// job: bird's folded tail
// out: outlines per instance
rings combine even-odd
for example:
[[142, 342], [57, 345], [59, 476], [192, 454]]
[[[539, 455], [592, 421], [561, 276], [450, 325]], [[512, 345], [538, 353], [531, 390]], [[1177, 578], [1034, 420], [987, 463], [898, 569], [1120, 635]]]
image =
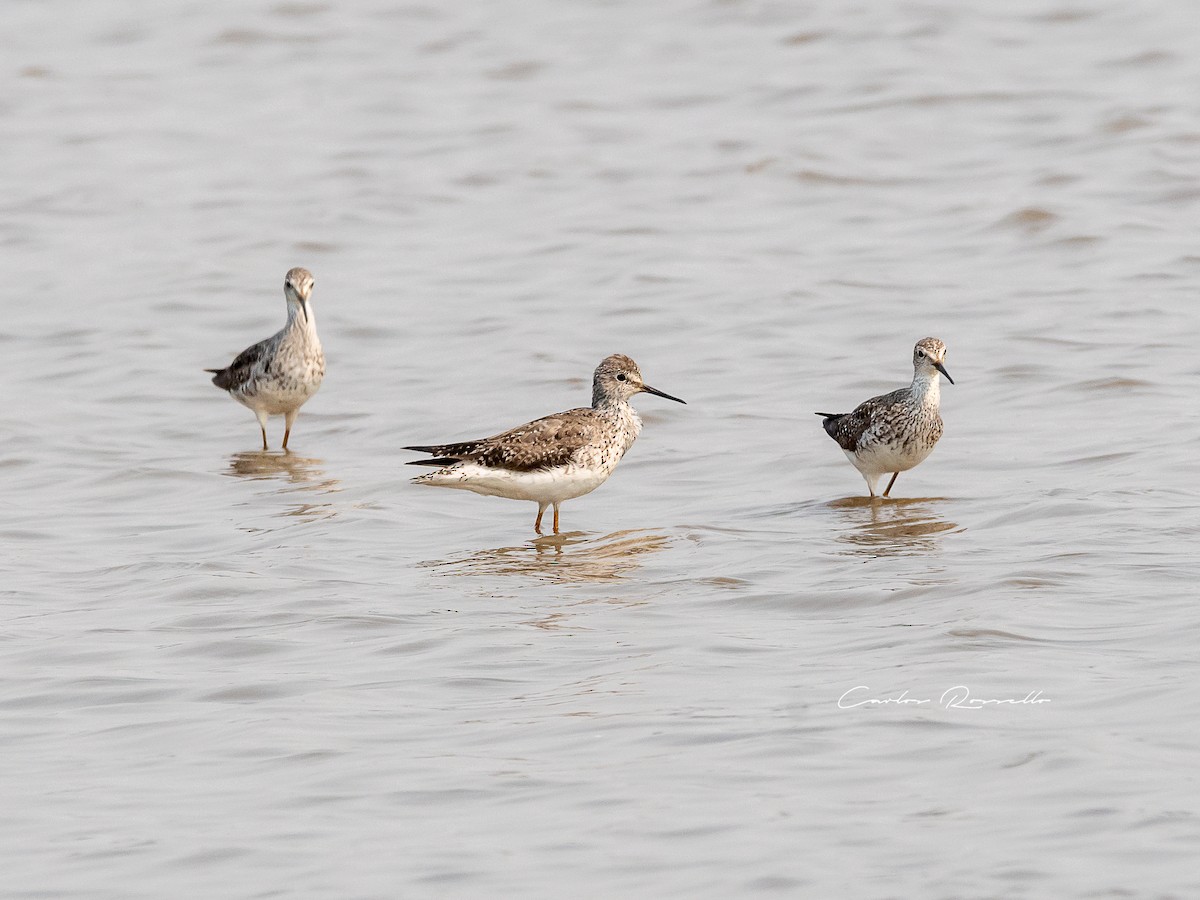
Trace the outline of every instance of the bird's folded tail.
[[844, 413], [828, 413], [818, 412], [816, 415], [823, 417], [823, 427], [827, 434], [845, 448], [844, 440], [844, 436], [840, 433], [844, 425], [843, 421], [848, 414]]
[[229, 368], [224, 369], [205, 369], [205, 371], [213, 375], [212, 382], [218, 388], [224, 390], [228, 390], [233, 386], [234, 382], [233, 376]]
[[474, 455], [479, 449], [479, 442], [475, 441], [444, 445], [429, 445], [407, 446], [402, 449], [428, 454], [435, 458], [410, 461], [406, 464], [441, 467], [455, 464]]

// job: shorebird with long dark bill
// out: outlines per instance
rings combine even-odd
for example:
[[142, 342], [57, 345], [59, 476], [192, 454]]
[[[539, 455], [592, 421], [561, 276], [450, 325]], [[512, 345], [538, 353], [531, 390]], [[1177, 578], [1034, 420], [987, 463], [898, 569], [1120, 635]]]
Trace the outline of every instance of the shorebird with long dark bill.
[[205, 370], [214, 374], [212, 382], [255, 413], [262, 433], [264, 452], [268, 449], [266, 430], [268, 416], [285, 415], [285, 432], [282, 447], [286, 452], [292, 427], [301, 406], [316, 393], [322, 382], [325, 371], [325, 359], [317, 331], [310, 297], [315, 279], [305, 268], [293, 268], [285, 275], [284, 288], [288, 318], [284, 327], [273, 336], [251, 346], [238, 355], [227, 368]]
[[940, 374], [954, 384], [944, 365], [946, 347], [942, 341], [928, 336], [917, 342], [913, 352], [914, 377], [910, 386], [865, 401], [849, 413], [838, 414], [822, 413], [824, 429], [840, 446], [850, 461], [865, 479], [871, 496], [876, 497], [875, 487], [881, 476], [890, 472], [892, 476], [882, 496], [887, 497], [900, 472], [910, 470], [928, 457], [943, 433], [943, 424], [940, 412]]
[[438, 467], [435, 471], [414, 478], [413, 483], [467, 490], [480, 494], [534, 502], [539, 506], [534, 531], [542, 535], [542, 518], [547, 507], [553, 506], [553, 532], [560, 533], [559, 509], [561, 502], [585, 495], [605, 482], [641, 431], [642, 421], [628, 400], [642, 391], [681, 403], [686, 402], [645, 384], [637, 364], [627, 356], [616, 354], [604, 359], [594, 372], [591, 407], [573, 409], [539, 419], [483, 439], [436, 445], [404, 447], [434, 457], [408, 463]]

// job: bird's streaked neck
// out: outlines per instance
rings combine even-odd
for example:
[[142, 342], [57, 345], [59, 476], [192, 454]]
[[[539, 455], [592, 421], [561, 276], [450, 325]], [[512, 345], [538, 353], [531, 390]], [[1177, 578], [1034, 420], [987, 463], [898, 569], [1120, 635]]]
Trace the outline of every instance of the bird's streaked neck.
[[940, 377], [938, 371], [930, 367], [916, 370], [911, 387], [913, 396], [922, 402], [935, 405], [940, 402]]
[[314, 335], [316, 330], [315, 315], [312, 306], [297, 299], [288, 298], [288, 316], [287, 325], [289, 329], [298, 327]]
[[622, 453], [629, 449], [642, 430], [642, 421], [637, 411], [626, 397], [596, 393], [593, 400], [593, 408], [615, 427]]
[[593, 391], [592, 406], [596, 410], [607, 409], [618, 410], [629, 406], [628, 399], [623, 397], [612, 395], [603, 390], [601, 386], [595, 386]]

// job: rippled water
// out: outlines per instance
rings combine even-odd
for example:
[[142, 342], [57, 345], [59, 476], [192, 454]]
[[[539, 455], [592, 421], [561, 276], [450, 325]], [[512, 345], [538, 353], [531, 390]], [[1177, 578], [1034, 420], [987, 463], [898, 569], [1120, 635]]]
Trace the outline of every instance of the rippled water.
[[[0, 97], [0, 238], [5, 265], [0, 592], [0, 826], [5, 897], [531, 896], [1190, 897], [1200, 894], [1196, 759], [1200, 464], [1197, 404], [1200, 20], [1185, 0], [1122, 4], [634, 2], [80, 4], [13, 0], [0, 9], [6, 89]], [[563, 507], [564, 535], [532, 540], [533, 505], [411, 487], [402, 444], [476, 436], [587, 401], [591, 369], [608, 352], [632, 354], [652, 384], [689, 401], [686, 407], [643, 396], [644, 434], [608, 485]], [[907, 382], [912, 342], [929, 333], [947, 342], [946, 435], [930, 460], [898, 479], [894, 503], [862, 501], [863, 482], [812, 416]], [[203, 373], [283, 322], [282, 274], [308, 266], [330, 373], [296, 424], [290, 456], [258, 453], [254, 417], [215, 390]]]

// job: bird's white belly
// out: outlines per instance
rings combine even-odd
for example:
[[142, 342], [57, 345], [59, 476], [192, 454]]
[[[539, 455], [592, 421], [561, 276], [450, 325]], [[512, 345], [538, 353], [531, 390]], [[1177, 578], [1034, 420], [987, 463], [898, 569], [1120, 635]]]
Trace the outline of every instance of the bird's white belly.
[[306, 382], [295, 378], [285, 381], [273, 380], [256, 382], [252, 391], [235, 392], [234, 396], [243, 404], [256, 412], [261, 410], [269, 415], [283, 415], [299, 408], [315, 393], [321, 382]]
[[862, 473], [882, 474], [906, 471], [914, 467], [924, 460], [933, 449], [932, 445], [915, 442], [908, 447], [892, 444], [878, 444], [855, 451], [844, 451], [851, 463]]
[[415, 480], [419, 483], [466, 490], [484, 495], [531, 501], [541, 504], [558, 503], [587, 494], [606, 481], [610, 472], [604, 469], [572, 466], [530, 471], [515, 471], [507, 469], [486, 467], [473, 462], [465, 462], [451, 467], [426, 474]]

